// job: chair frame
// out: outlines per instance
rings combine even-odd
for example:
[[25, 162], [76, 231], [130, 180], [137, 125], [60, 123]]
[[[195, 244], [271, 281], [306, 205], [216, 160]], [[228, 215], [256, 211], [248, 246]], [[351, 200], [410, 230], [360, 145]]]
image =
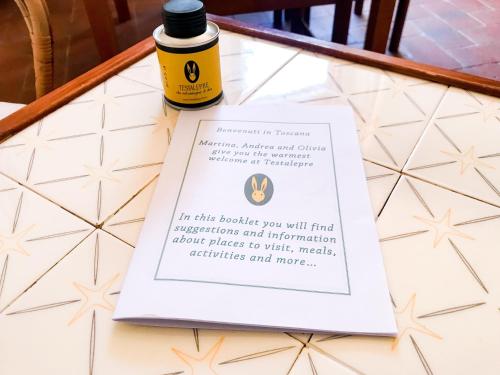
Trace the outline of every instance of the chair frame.
[[308, 29], [308, 9], [312, 6], [334, 4], [336, 5], [332, 33], [332, 41], [341, 44], [347, 44], [349, 26], [353, 1], [356, 1], [355, 10], [355, 15], [361, 15], [362, 13], [364, 0], [269, 0], [265, 1], [253, 0], [223, 1], [217, 0], [205, 0], [204, 2], [208, 12], [219, 15], [229, 15], [253, 12], [268, 11], [274, 11], [274, 25], [279, 26], [281, 22], [281, 15], [278, 11], [285, 10], [285, 19], [290, 18], [292, 31], [312, 36]]
[[36, 96], [39, 97], [47, 93], [53, 89], [54, 81], [54, 55], [52, 29], [50, 24], [48, 7], [45, 0], [14, 0], [21, 12], [28, 29], [32, 46], [34, 67], [35, 78]]

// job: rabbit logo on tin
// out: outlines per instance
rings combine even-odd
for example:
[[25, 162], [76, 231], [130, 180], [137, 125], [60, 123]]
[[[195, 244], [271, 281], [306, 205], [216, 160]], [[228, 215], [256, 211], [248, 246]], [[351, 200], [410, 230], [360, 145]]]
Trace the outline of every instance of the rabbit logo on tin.
[[187, 80], [191, 83], [196, 83], [199, 78], [200, 72], [198, 64], [194, 61], [190, 60], [185, 64], [184, 69], [184, 73]]
[[263, 174], [254, 174], [247, 179], [245, 184], [244, 189], [245, 196], [250, 203], [254, 205], [260, 206], [264, 205], [269, 202], [272, 197], [274, 190], [273, 184], [270, 178]]

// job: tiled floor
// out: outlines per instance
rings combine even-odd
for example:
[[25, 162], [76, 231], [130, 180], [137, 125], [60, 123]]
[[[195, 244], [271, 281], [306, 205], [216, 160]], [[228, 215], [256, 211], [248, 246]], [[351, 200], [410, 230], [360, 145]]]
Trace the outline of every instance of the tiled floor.
[[[455, 70], [459, 70], [500, 80], [500, 42], [497, 38], [500, 34], [500, 1], [496, 0], [411, 0], [399, 53], [402, 57]], [[333, 16], [335, 5], [312, 7], [310, 28], [315, 37], [330, 41]], [[363, 48], [369, 10], [370, 1], [365, 1], [363, 16], [359, 17], [353, 14], [349, 34], [348, 45]], [[236, 16], [237, 19], [265, 26], [272, 26], [272, 13], [262, 13]]]
[[[402, 57], [500, 80], [500, 41], [496, 40], [500, 32], [500, 0], [412, 0], [400, 49]], [[60, 85], [88, 70], [100, 62], [81, 0], [47, 0], [51, 15], [55, 44], [55, 85]], [[1, 1], [0, 6], [0, 57], [0, 101], [22, 102], [27, 103], [35, 98], [31, 49], [26, 27], [14, 1]], [[124, 49], [150, 34], [154, 26], [160, 23], [159, 10], [163, 0], [128, 0], [132, 15], [131, 21], [116, 26], [119, 37], [120, 48]], [[335, 5], [313, 7], [311, 14], [311, 30], [317, 38], [330, 40]], [[352, 16], [349, 34], [349, 45], [362, 48], [370, 3], [366, 0], [363, 17]], [[272, 12], [241, 15], [234, 17], [250, 23], [272, 26]]]

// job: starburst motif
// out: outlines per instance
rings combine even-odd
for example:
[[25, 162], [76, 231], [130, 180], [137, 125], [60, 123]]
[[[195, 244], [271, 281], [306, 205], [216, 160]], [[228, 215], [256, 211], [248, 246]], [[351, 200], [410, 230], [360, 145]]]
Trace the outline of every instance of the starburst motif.
[[21, 152], [22, 153], [23, 153], [28, 150], [39, 149], [37, 150], [43, 149], [47, 150], [51, 150], [52, 148], [48, 143], [49, 139], [51, 136], [50, 134], [46, 134], [42, 135], [39, 134], [34, 136], [28, 135], [20, 135], [20, 137], [25, 147], [24, 148]]
[[113, 171], [114, 167], [118, 160], [116, 160], [108, 165], [104, 164], [99, 166], [95, 166], [83, 165], [89, 174], [88, 179], [84, 186], [84, 188], [95, 182], [104, 181], [117, 182], [121, 182], [118, 178], [114, 176]]
[[434, 338], [439, 339], [443, 338], [425, 326], [423, 324], [419, 323], [415, 314], [416, 295], [414, 293], [403, 309], [395, 312], [397, 321], [398, 327], [399, 332], [392, 345], [392, 350], [395, 350], [398, 346], [403, 338], [407, 335], [409, 335], [412, 331], [421, 333]]
[[156, 61], [152, 61], [151, 64], [146, 66], [136, 67], [136, 69], [140, 69], [143, 71], [143, 75], [141, 80], [139, 81], [142, 83], [154, 83], [156, 87], [161, 88], [161, 82], [159, 78], [161, 74], [158, 63]]
[[29, 256], [30, 255], [27, 250], [23, 247], [24, 238], [35, 226], [34, 224], [24, 229], [11, 235], [0, 234], [0, 254], [10, 252], [15, 252], [25, 256]]
[[115, 97], [109, 94], [105, 93], [101, 93], [96, 95], [96, 96], [93, 100], [94, 105], [102, 106], [105, 105], [109, 105], [118, 106], [118, 103]]
[[459, 237], [472, 240], [475, 239], [465, 233], [458, 230], [451, 224], [451, 209], [448, 209], [444, 216], [440, 220], [435, 220], [414, 216], [418, 220], [422, 222], [428, 226], [434, 231], [434, 237], [433, 246], [435, 249], [444, 238], [449, 238], [453, 236]]
[[380, 127], [380, 122], [377, 116], [372, 115], [368, 121], [364, 121], [361, 125], [359, 131], [359, 136], [361, 143], [367, 139], [372, 136], [375, 136], [381, 134], [390, 136], [392, 134]]
[[492, 118], [499, 114], [500, 108], [500, 104], [497, 102], [493, 100], [489, 101], [485, 101], [484, 103], [471, 104], [467, 105], [473, 108], [479, 112], [482, 118], [484, 123], [486, 123]]
[[482, 167], [491, 169], [495, 169], [494, 167], [486, 163], [478, 158], [475, 153], [475, 147], [471, 146], [467, 151], [463, 152], [456, 153], [445, 151], [440, 151], [443, 153], [451, 157], [460, 163], [460, 174], [462, 175], [471, 167], [477, 168]]
[[155, 125], [152, 133], [156, 133], [161, 132], [159, 133], [167, 132], [167, 135], [168, 134], [170, 127], [172, 123], [172, 119], [169, 116], [162, 113], [155, 117], [153, 117], [153, 122]]
[[188, 365], [191, 370], [191, 375], [218, 375], [213, 368], [213, 363], [215, 358], [219, 351], [223, 341], [225, 337], [221, 337], [210, 349], [205, 355], [196, 357], [187, 354], [173, 347], [172, 350], [182, 361]]
[[390, 89], [389, 89], [391, 93], [391, 96], [393, 99], [397, 97], [406, 93], [408, 89], [411, 85], [409, 80], [408, 79], [400, 78], [402, 79], [397, 79], [392, 82], [392, 85]]
[[336, 93], [335, 94], [334, 98], [341, 101], [346, 104], [351, 104], [350, 101], [351, 95], [348, 94], [344, 92], [339, 89], [340, 90]]
[[100, 308], [113, 312], [114, 306], [107, 298], [113, 285], [119, 276], [119, 274], [115, 274], [111, 279], [99, 286], [93, 286], [89, 287], [76, 282], [73, 283], [74, 286], [83, 297], [80, 308], [67, 325], [71, 325], [88, 312], [96, 308]]
[[110, 130], [101, 126], [101, 127], [98, 128], [94, 130], [92, 134], [100, 138], [104, 137], [110, 133]]

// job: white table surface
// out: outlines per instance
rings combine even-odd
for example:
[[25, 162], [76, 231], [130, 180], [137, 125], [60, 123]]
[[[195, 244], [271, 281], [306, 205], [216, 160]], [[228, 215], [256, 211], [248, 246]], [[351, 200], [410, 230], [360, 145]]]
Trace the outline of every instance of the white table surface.
[[[500, 100], [494, 98], [234, 34], [223, 32], [221, 39], [222, 67], [226, 104], [291, 101], [322, 105], [349, 104], [355, 111], [370, 192], [400, 333], [396, 339], [347, 336], [152, 328], [113, 323], [110, 317], [175, 125], [177, 111], [163, 107], [158, 67], [154, 53], [0, 144], [0, 374], [172, 374], [268, 374], [272, 375], [333, 374], [500, 374]], [[314, 310], [315, 306], [303, 306], [298, 298], [296, 308]]]

